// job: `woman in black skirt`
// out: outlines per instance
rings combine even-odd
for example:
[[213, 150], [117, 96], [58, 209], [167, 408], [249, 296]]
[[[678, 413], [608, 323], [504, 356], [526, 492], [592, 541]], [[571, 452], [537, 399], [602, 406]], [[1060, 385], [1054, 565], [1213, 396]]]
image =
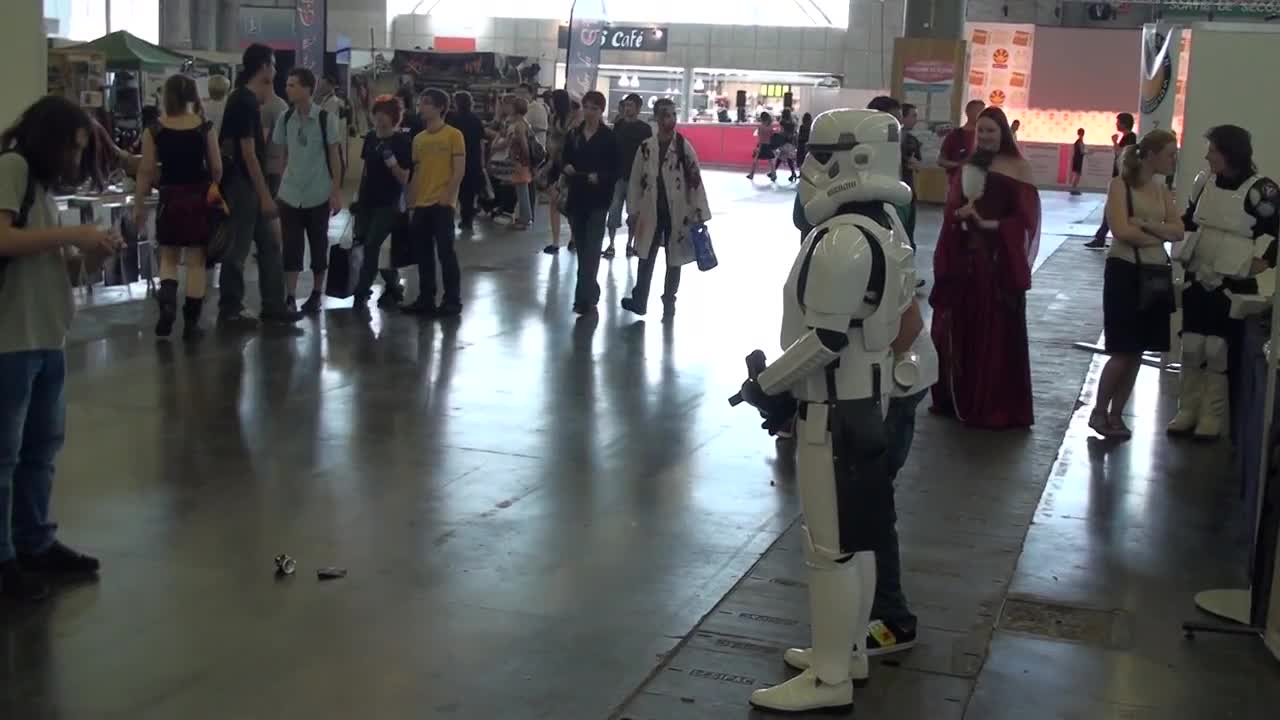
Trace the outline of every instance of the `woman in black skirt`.
[[[1106, 203], [1105, 215], [1116, 240], [1110, 248], [1104, 274], [1104, 312], [1105, 350], [1110, 356], [1099, 382], [1096, 404], [1088, 420], [1091, 428], [1103, 437], [1124, 440], [1132, 436], [1122, 416], [1136, 381], [1143, 352], [1167, 352], [1170, 347], [1170, 319], [1174, 308], [1171, 288], [1154, 301], [1143, 294], [1143, 268], [1167, 268], [1170, 262], [1164, 243], [1181, 241], [1184, 229], [1166, 184], [1155, 176], [1167, 176], [1174, 171], [1177, 149], [1175, 136], [1167, 130], [1154, 130], [1123, 152], [1121, 174], [1111, 182]], [[1148, 279], [1148, 289], [1157, 286]]]
[[169, 77], [164, 86], [163, 116], [142, 134], [143, 153], [138, 176], [135, 204], [135, 221], [140, 229], [146, 218], [145, 201], [154, 183], [159, 189], [155, 236], [160, 249], [160, 287], [157, 293], [159, 316], [155, 330], [157, 337], [168, 337], [177, 318], [178, 268], [180, 263], [186, 267], [186, 299], [183, 309], [184, 339], [193, 340], [200, 336], [199, 322], [207, 286], [207, 251], [210, 235], [211, 184], [219, 181], [222, 173], [221, 156], [213, 126], [202, 116], [198, 88], [190, 77], [180, 74]]

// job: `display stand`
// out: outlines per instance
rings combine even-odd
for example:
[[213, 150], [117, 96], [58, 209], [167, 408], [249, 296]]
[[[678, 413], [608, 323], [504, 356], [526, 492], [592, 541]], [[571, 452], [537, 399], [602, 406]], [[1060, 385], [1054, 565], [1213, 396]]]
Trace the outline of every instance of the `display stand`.
[[[1262, 348], [1265, 380], [1260, 436], [1252, 438], [1246, 431], [1251, 424], [1254, 407], [1233, 414], [1232, 422], [1242, 428], [1239, 446], [1245, 454], [1251, 444], [1256, 448], [1256, 479], [1249, 481], [1254, 470], [1247, 454], [1241, 456], [1240, 473], [1245, 482], [1246, 505], [1251, 505], [1252, 539], [1251, 587], [1247, 589], [1215, 589], [1202, 591], [1195, 596], [1196, 606], [1203, 611], [1234, 624], [1222, 624], [1187, 621], [1181, 626], [1188, 639], [1198, 633], [1221, 634], [1259, 637], [1276, 658], [1280, 661], [1280, 629], [1273, 628], [1268, 632], [1268, 603], [1280, 602], [1272, 585], [1280, 579], [1277, 560], [1274, 510], [1269, 510], [1269, 504], [1276, 501], [1269, 490], [1273, 452], [1277, 449], [1274, 434], [1278, 369], [1280, 371], [1280, 291], [1272, 294], [1269, 332]], [[1241, 359], [1239, 370], [1252, 374], [1248, 355]], [[1245, 354], [1256, 351], [1257, 337], [1246, 343]], [[1254, 394], [1246, 389], [1233, 399], [1233, 403]], [[1275, 622], [1277, 613], [1271, 608], [1271, 623]]]

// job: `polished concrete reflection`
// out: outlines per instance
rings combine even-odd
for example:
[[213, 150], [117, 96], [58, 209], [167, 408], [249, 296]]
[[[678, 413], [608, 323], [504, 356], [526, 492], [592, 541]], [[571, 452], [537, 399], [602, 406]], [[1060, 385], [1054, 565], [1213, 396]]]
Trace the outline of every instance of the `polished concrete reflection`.
[[[65, 540], [104, 558], [100, 583], [66, 590], [40, 609], [5, 608], [0, 630], [0, 718], [574, 718], [609, 718], [676, 649], [718, 653], [726, 629], [699, 624], [742, 578], [795, 577], [793, 467], [760, 431], [751, 413], [725, 404], [743, 376], [742, 356], [757, 346], [776, 354], [779, 291], [796, 248], [791, 191], [713, 172], [709, 184], [720, 269], [687, 272], [674, 323], [637, 319], [617, 307], [635, 274], [635, 262], [606, 263], [600, 318], [576, 319], [571, 313], [575, 258], [545, 256], [545, 214], [530, 234], [492, 230], [461, 241], [466, 311], [460, 322], [444, 323], [351, 309], [338, 301], [295, 333], [212, 334], [196, 349], [152, 339], [149, 303], [103, 304], [80, 314], [70, 343], [70, 436], [59, 466], [56, 507]], [[907, 587], [926, 627], [926, 640], [875, 692], [900, 699], [894, 718], [945, 718], [968, 703], [971, 717], [1032, 717], [978, 707], [1018, 707], [1040, 687], [1068, 708], [1145, 700], [1133, 694], [1061, 694], [1063, 685], [1121, 679], [1084, 664], [1093, 649], [1013, 636], [991, 629], [1006, 591], [1106, 607], [1235, 578], [1211, 562], [1212, 510], [1230, 513], [1229, 487], [1180, 490], [1200, 461], [1157, 443], [1151, 413], [1130, 422], [1140, 434], [1100, 482], [1072, 411], [1090, 359], [1069, 344], [1097, 331], [1101, 258], [1062, 241], [1098, 200], [1049, 198], [1043, 261], [1030, 313], [1039, 424], [1030, 434], [983, 434], [922, 416], [919, 444], [902, 481]], [[1055, 657], [1078, 663], [1027, 688], [1020, 674], [1033, 657], [1046, 672]], [[696, 715], [656, 712], [643, 718], [741, 717], [748, 688], [735, 687], [726, 713]], [[282, 551], [298, 558], [298, 575], [277, 580], [271, 558]], [[937, 212], [925, 211], [920, 228], [926, 257], [937, 229]], [[314, 569], [333, 564], [349, 569], [346, 579], [318, 583]], [[786, 602], [786, 584], [768, 583], [756, 595]], [[1162, 614], [1179, 615], [1182, 599], [1168, 596]], [[1037, 717], [1128, 717], [1088, 713]]]

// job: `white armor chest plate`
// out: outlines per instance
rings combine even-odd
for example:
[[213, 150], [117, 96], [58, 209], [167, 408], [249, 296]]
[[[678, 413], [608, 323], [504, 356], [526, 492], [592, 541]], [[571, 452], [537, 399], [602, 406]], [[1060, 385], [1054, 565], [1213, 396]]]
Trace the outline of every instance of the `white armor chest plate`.
[[1253, 234], [1255, 219], [1245, 211], [1246, 194], [1258, 179], [1255, 175], [1248, 179], [1236, 190], [1220, 189], [1212, 179], [1205, 187], [1197, 203], [1194, 219], [1199, 228], [1193, 256], [1189, 264], [1190, 270], [1200, 275], [1221, 275], [1231, 277], [1247, 277], [1255, 252]]
[[[893, 386], [893, 353], [886, 343], [869, 343], [862, 327], [854, 326], [847, 330], [848, 343], [841, 353], [834, 371], [836, 398], [840, 400], [867, 399], [879, 393], [885, 409]], [[896, 234], [886, 233], [880, 243], [885, 259], [887, 297], [881, 301], [895, 310], [875, 315], [875, 306], [865, 304], [855, 324], [891, 322], [893, 327], [879, 328], [879, 336], [892, 339], [896, 335], [901, 313], [914, 294], [914, 260], [910, 248]], [[798, 293], [801, 270], [804, 264], [802, 258], [797, 258], [784, 289], [784, 303], [781, 345], [784, 349], [810, 331]], [[815, 372], [794, 386], [791, 391], [798, 400], [808, 402], [825, 402], [829, 400], [828, 378], [826, 372]], [[850, 216], [839, 216], [815, 228], [815, 233], [828, 225], [850, 223]], [[850, 287], [848, 291], [863, 294], [863, 289]], [[888, 277], [892, 276], [897, 280], [890, 283]]]

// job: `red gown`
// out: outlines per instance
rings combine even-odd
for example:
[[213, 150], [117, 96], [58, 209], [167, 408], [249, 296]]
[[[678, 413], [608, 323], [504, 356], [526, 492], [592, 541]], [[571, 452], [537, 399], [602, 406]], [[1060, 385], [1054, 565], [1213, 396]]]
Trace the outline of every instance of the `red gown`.
[[960, 172], [954, 177], [934, 258], [935, 284], [929, 300], [934, 310], [931, 335], [939, 356], [940, 380], [933, 388], [933, 412], [952, 416], [973, 427], [993, 429], [1025, 428], [1034, 424], [1025, 302], [1031, 279], [1031, 267], [1039, 245], [1040, 203], [1036, 187], [996, 172], [988, 172], [984, 192], [974, 205], [982, 219], [999, 221], [998, 230], [966, 230], [955, 217], [956, 210], [969, 201], [963, 197]]

